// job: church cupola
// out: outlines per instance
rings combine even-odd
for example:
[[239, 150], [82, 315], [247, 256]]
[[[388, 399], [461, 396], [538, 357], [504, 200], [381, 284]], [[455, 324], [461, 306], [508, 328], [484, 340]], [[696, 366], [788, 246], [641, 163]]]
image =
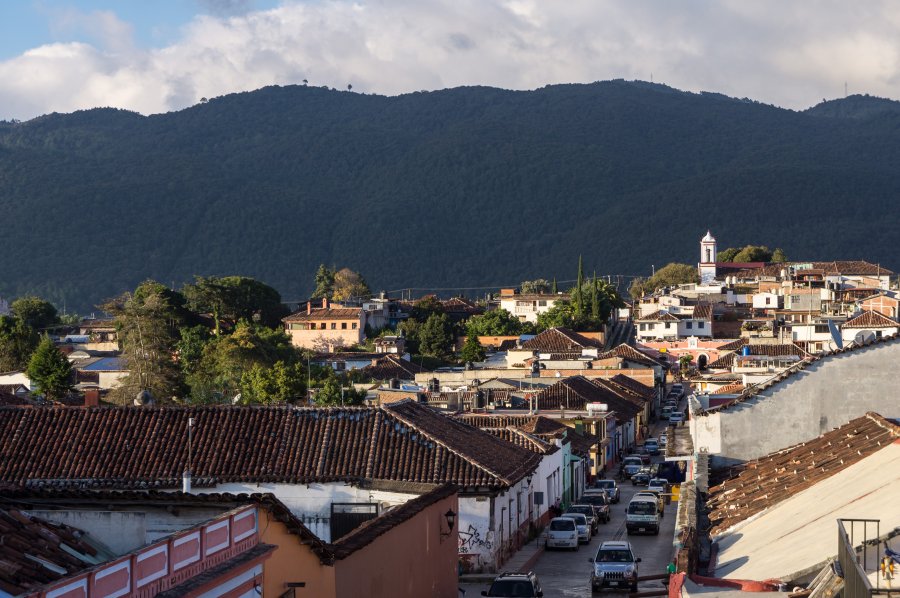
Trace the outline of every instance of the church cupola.
[[715, 279], [716, 273], [716, 265], [717, 247], [716, 240], [711, 234], [708, 230], [706, 234], [700, 241], [701, 259], [698, 267], [702, 285], [710, 283]]

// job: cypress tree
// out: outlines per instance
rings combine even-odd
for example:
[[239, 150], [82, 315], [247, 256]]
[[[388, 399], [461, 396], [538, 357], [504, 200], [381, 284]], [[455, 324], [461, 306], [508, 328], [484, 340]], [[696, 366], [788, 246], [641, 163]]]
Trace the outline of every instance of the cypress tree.
[[556, 279], [554, 276], [551, 289], [551, 293], [553, 294], [557, 294], [558, 292], [558, 288]]
[[591, 317], [595, 320], [600, 320], [600, 304], [598, 290], [598, 281], [595, 272], [594, 275], [591, 287]]
[[576, 316], [581, 316], [584, 309], [582, 292], [583, 290], [583, 262], [582, 257], [580, 254], [578, 265], [578, 272], [576, 285], [575, 302], [575, 310]]

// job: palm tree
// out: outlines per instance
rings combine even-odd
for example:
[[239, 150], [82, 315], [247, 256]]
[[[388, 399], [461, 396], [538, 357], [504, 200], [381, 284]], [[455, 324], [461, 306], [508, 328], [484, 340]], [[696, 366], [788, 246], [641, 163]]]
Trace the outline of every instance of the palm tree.
[[303, 79], [302, 82], [304, 86], [308, 85], [308, 81], [307, 79]]

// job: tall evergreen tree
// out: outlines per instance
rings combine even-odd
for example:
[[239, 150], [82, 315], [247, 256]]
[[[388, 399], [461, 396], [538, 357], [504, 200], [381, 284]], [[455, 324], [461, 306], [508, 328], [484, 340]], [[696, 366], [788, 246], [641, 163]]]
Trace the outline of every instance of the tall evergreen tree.
[[558, 294], [558, 288], [557, 284], [556, 277], [554, 277], [552, 282], [551, 293], [554, 294]]
[[575, 306], [575, 312], [577, 316], [582, 316], [584, 309], [582, 292], [583, 290], [583, 282], [584, 278], [583, 273], [583, 260], [580, 254], [578, 264], [578, 270], [576, 286], [575, 301], [574, 308]]
[[600, 303], [598, 289], [598, 281], [595, 272], [593, 278], [591, 285], [591, 318], [595, 320], [600, 320]]
[[40, 394], [49, 400], [58, 400], [66, 396], [71, 390], [73, 386], [72, 379], [72, 370], [70, 362], [55, 345], [45, 334], [31, 358], [27, 368], [27, 375], [36, 385]]
[[460, 352], [460, 358], [465, 362], [478, 362], [484, 360], [486, 353], [484, 348], [480, 343], [477, 336], [471, 333], [470, 332]]

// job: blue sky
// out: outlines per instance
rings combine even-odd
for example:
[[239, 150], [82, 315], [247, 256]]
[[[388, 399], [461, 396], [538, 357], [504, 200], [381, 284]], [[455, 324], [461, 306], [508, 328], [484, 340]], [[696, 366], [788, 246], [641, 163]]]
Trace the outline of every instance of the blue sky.
[[615, 78], [650, 80], [688, 91], [712, 91], [800, 110], [843, 95], [845, 82], [849, 92], [900, 98], [900, 1], [880, 0], [852, 3], [841, 0], [714, 0], [384, 0], [4, 0], [0, 2], [0, 119], [28, 119], [51, 112], [64, 112], [111, 105], [147, 114], [179, 110], [206, 98], [273, 85], [310, 84], [344, 89], [351, 82], [354, 91], [389, 95], [467, 85], [485, 85], [513, 89], [532, 89], [559, 83], [584, 83]]
[[141, 47], [157, 47], [167, 45], [178, 39], [181, 28], [199, 14], [210, 14], [220, 16], [232, 16], [277, 6], [277, 0], [141, 0], [106, 1], [90, 0], [4, 0], [0, 5], [0, 60], [12, 58], [28, 50], [47, 43], [76, 41], [94, 44], [97, 40], [91, 32], [73, 23], [67, 17], [74, 12], [89, 14], [96, 12], [112, 12], [132, 27], [135, 41]]

